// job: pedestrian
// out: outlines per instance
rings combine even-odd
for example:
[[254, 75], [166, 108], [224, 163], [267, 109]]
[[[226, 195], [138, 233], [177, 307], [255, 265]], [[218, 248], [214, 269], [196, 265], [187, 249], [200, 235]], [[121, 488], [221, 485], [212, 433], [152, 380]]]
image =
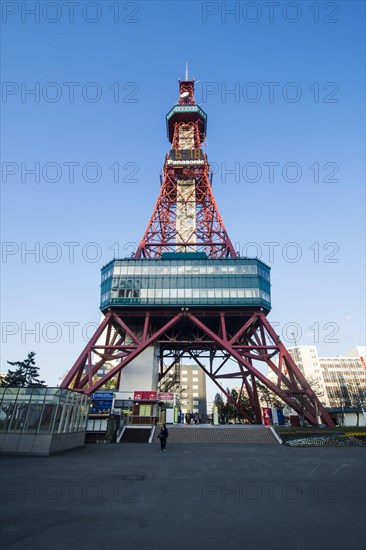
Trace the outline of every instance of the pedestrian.
[[166, 442], [169, 435], [167, 428], [165, 423], [163, 423], [162, 427], [158, 436], [158, 437], [160, 440], [161, 448], [161, 452], [165, 452], [166, 450]]

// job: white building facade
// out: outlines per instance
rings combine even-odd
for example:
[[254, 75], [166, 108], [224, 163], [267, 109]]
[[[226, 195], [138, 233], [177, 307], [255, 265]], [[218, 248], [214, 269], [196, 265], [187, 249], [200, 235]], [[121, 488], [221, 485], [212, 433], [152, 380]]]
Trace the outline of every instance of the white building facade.
[[189, 413], [193, 414], [198, 413], [201, 417], [203, 421], [206, 421], [207, 402], [206, 395], [206, 376], [203, 370], [199, 367], [195, 365], [180, 365], [180, 381], [181, 403], [181, 409], [184, 414]]
[[349, 350], [344, 356], [328, 357], [319, 357], [315, 346], [296, 346], [296, 347], [287, 348], [292, 357], [317, 394], [322, 403], [326, 406], [331, 407], [355, 407], [366, 406], [366, 381], [365, 346], [358, 346]]

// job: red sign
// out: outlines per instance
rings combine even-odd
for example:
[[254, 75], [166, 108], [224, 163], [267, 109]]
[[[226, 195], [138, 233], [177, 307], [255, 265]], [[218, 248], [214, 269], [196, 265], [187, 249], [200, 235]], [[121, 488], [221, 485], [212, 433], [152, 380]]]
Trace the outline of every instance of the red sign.
[[159, 393], [159, 400], [162, 401], [173, 401], [174, 399], [174, 393], [172, 392], [163, 392]]
[[134, 400], [137, 401], [157, 401], [157, 392], [155, 391], [135, 391], [134, 394]]
[[265, 426], [269, 426], [272, 424], [271, 417], [271, 412], [270, 408], [263, 407], [262, 409], [263, 413], [263, 422]]

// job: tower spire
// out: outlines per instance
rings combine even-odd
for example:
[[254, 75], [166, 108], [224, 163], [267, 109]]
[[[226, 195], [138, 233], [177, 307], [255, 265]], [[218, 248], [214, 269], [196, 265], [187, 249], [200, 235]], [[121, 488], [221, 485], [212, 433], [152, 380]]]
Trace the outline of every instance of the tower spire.
[[214, 198], [211, 185], [208, 159], [202, 148], [206, 135], [207, 115], [194, 101], [194, 81], [189, 79], [187, 61], [184, 81], [179, 81], [179, 101], [166, 116], [168, 137], [172, 146], [166, 157], [163, 171], [164, 175], [158, 198], [144, 235], [135, 254], [135, 258], [161, 258], [162, 253], [169, 252], [187, 253], [197, 252], [204, 253], [210, 258], [236, 258], [236, 253], [228, 235]]

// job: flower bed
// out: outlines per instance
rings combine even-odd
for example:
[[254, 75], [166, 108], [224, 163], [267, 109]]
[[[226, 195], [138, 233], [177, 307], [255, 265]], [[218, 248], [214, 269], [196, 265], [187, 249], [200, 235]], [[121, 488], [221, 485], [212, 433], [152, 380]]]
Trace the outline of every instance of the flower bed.
[[348, 432], [347, 435], [355, 437], [359, 440], [360, 440], [366, 443], [366, 432]]
[[366, 445], [366, 442], [355, 435], [345, 434], [326, 434], [322, 435], [310, 435], [301, 437], [297, 436], [290, 436], [284, 443], [285, 445], [294, 447], [313, 446], [362, 446]]

